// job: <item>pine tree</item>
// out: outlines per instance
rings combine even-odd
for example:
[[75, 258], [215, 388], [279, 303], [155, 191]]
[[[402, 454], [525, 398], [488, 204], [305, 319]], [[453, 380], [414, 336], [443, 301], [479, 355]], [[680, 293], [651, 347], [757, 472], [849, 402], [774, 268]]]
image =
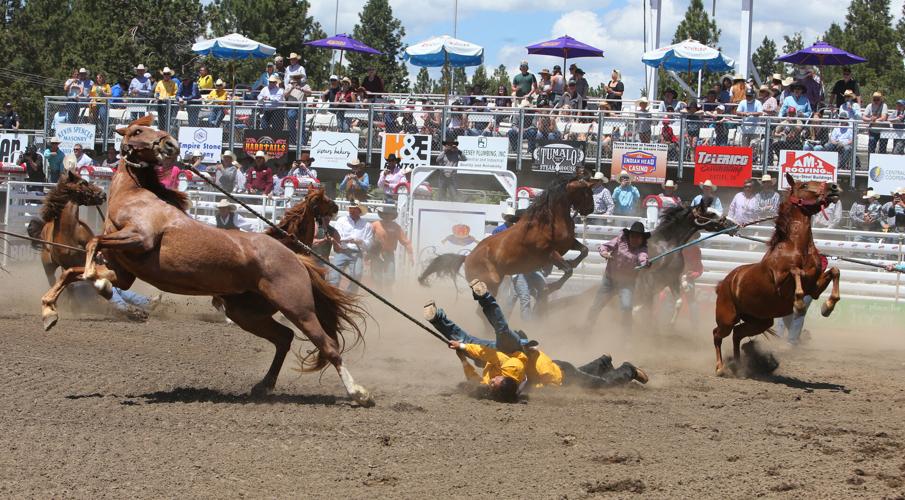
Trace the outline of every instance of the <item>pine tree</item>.
[[387, 91], [396, 92], [409, 92], [408, 72], [401, 60], [402, 53], [405, 48], [402, 41], [405, 35], [405, 31], [400, 21], [393, 16], [393, 12], [388, 0], [368, 0], [359, 15], [359, 23], [354, 27], [352, 36], [363, 43], [382, 52], [382, 55], [348, 53], [349, 67], [349, 73], [363, 78], [368, 67], [374, 66], [384, 82]]
[[432, 92], [434, 83], [430, 76], [428, 69], [423, 66], [419, 71], [416, 78], [412, 91], [417, 94], [426, 94]]
[[776, 52], [777, 50], [775, 42], [769, 38], [765, 36], [761, 44], [752, 55], [752, 62], [763, 82], [769, 82], [772, 73], [782, 73], [782, 64], [775, 61], [778, 56]]
[[492, 88], [490, 90], [491, 94], [495, 95], [497, 91], [497, 87], [503, 86], [508, 96], [512, 84], [505, 65], [500, 64], [494, 71], [491, 81]]
[[[709, 46], [717, 48], [721, 32], [704, 7], [703, 0], [691, 0], [683, 19], [677, 27], [672, 43], [678, 43], [688, 39], [692, 39]], [[668, 88], [674, 87], [672, 80], [664, 71], [660, 69], [659, 86], [659, 96]], [[679, 72], [679, 77], [692, 88], [696, 88], [698, 72]], [[702, 83], [702, 89], [706, 89], [712, 83], [718, 81], [720, 75], [713, 73], [704, 73]]]
[[468, 78], [464, 67], [458, 67], [453, 69], [452, 78], [452, 85], [451, 94], [458, 95], [464, 95], [468, 94]]
[[[791, 35], [784, 35], [784, 44], [782, 50], [782, 55], [787, 55], [803, 49], [804, 47], [804, 41], [801, 32], [797, 32]], [[792, 74], [795, 70], [795, 66], [788, 63], [784, 64], [785, 74]]]
[[477, 88], [477, 92], [484, 94], [492, 93], [495, 94], [497, 89], [491, 88], [492, 82], [488, 76], [484, 65], [480, 65], [475, 70], [471, 78], [470, 85]]

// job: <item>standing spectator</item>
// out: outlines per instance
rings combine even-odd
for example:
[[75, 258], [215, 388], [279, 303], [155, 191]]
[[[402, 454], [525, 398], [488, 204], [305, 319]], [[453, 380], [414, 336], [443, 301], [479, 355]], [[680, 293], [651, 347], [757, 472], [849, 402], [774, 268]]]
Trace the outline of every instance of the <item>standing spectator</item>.
[[513, 77], [511, 90], [514, 97], [521, 98], [530, 98], [538, 92], [536, 76], [528, 72], [529, 67], [527, 61], [522, 61], [519, 67], [520, 73]]
[[81, 144], [75, 144], [72, 150], [75, 161], [75, 171], [77, 172], [81, 167], [94, 165], [93, 159], [85, 153]]
[[11, 130], [18, 130], [20, 123], [19, 117], [16, 111], [14, 110], [11, 102], [6, 102], [4, 105], [4, 112], [0, 121], [0, 125], [2, 125], [2, 129]]
[[[43, 155], [39, 154], [35, 145], [31, 145], [26, 148], [25, 152], [20, 155], [19, 161], [19, 165], [25, 168], [27, 182], [43, 183], [47, 182], [44, 165], [45, 161]], [[43, 188], [39, 186], [29, 186], [26, 190], [34, 192], [43, 192]]]
[[700, 130], [704, 124], [705, 115], [703, 110], [699, 107], [696, 99], [691, 99], [688, 104], [684, 113], [686, 118], [685, 129], [685, 133], [688, 140], [688, 146], [686, 149], [686, 157], [691, 159], [694, 153], [694, 148], [701, 144], [700, 135]]
[[592, 190], [594, 202], [594, 213], [600, 215], [611, 215], [615, 208], [615, 204], [612, 195], [606, 185], [609, 181], [603, 173], [599, 171], [594, 174], [591, 180], [592, 184]]
[[340, 84], [339, 78], [335, 75], [331, 75], [329, 78], [329, 84], [328, 88], [322, 95], [322, 99], [323, 101], [332, 103], [337, 101], [337, 97], [341, 89]]
[[[353, 89], [351, 79], [347, 77], [343, 77], [340, 84], [340, 88], [336, 95], [336, 106], [342, 108], [351, 108], [356, 101], [356, 96]], [[351, 130], [352, 120], [345, 117], [345, 111], [336, 111], [336, 115], [340, 131], [346, 132]]]
[[385, 94], [384, 82], [377, 73], [376, 67], [370, 65], [367, 69], [367, 74], [364, 78], [362, 85], [367, 92], [371, 94]]
[[283, 77], [283, 82], [285, 87], [289, 87], [292, 75], [300, 75], [303, 82], [306, 81], [307, 77], [304, 67], [299, 62], [299, 54], [292, 52], [289, 57], [290, 64], [286, 67], [284, 76]]
[[250, 194], [270, 194], [273, 186], [273, 171], [266, 165], [267, 159], [266, 154], [262, 151], [258, 151], [255, 155], [253, 168], [248, 172], [245, 190]]
[[[882, 227], [881, 206], [879, 202], [880, 194], [868, 189], [863, 197], [861, 201], [856, 201], [850, 209], [849, 214], [853, 229], [860, 231], [880, 231]], [[868, 236], [858, 235], [854, 240], [861, 242], [875, 243], [877, 239]]]
[[215, 82], [207, 67], [202, 65], [199, 69], [199, 76], [197, 80], [198, 88], [203, 97], [209, 93], [215, 89]]
[[682, 112], [685, 108], [685, 103], [677, 100], [678, 94], [676, 90], [672, 88], [669, 88], [664, 91], [663, 98], [659, 106], [658, 111], [662, 113]]
[[542, 102], [547, 102], [552, 105], [553, 100], [552, 95], [551, 71], [545, 68], [538, 73], [540, 76], [540, 82], [538, 82], [538, 104]]
[[800, 81], [805, 88], [805, 93], [812, 109], [815, 110], [823, 107], [825, 99], [823, 86], [819, 78], [816, 74], [814, 68], [808, 67], [804, 69], [805, 75]]
[[562, 96], [565, 91], [566, 81], [562, 73], [562, 68], [558, 65], [553, 66], [551, 81], [551, 90], [553, 98], [553, 103], [554, 107], [560, 107], [562, 103]]
[[[891, 127], [901, 133], [905, 128], [905, 99], [900, 99], [896, 101], [896, 106], [894, 110], [890, 111], [889, 116], [889, 120]], [[905, 139], [894, 139], [893, 142], [892, 154], [901, 154], [905, 153]]]
[[612, 196], [614, 204], [613, 215], [619, 215], [626, 216], [635, 215], [638, 209], [641, 197], [639, 190], [632, 184], [631, 177], [626, 171], [622, 171], [619, 175], [619, 185], [613, 191]]
[[857, 81], [852, 76], [851, 67], [844, 67], [842, 71], [843, 77], [835, 83], [831, 91], [831, 93], [834, 97], [836, 107], [841, 107], [846, 100], [847, 96], [847, 91], [850, 91], [856, 98], [860, 99], [860, 87]]
[[761, 103], [764, 115], [771, 116], [778, 116], [779, 105], [769, 86], [763, 85], [758, 89], [758, 98]]
[[383, 189], [384, 195], [384, 199], [386, 203], [396, 203], [396, 195], [395, 191], [398, 185], [405, 182], [405, 176], [399, 166], [399, 159], [395, 154], [391, 154], [386, 157], [384, 170], [380, 174], [377, 184], [378, 187]]
[[585, 77], [585, 71], [580, 68], [576, 67], [574, 71], [576, 84], [575, 92], [578, 94], [572, 98], [577, 98], [577, 104], [574, 109], [584, 109], [587, 107], [588, 97], [588, 93], [590, 89], [589, 83]]
[[801, 83], [796, 82], [791, 85], [791, 94], [786, 97], [783, 102], [780, 111], [780, 116], [784, 117], [789, 115], [789, 109], [795, 109], [795, 115], [802, 118], [810, 118], [812, 112], [812, 108], [807, 98], [803, 95], [805, 88]]
[[340, 191], [347, 200], [367, 201], [370, 188], [369, 177], [365, 169], [367, 165], [356, 157], [346, 165], [353, 170], [346, 175], [340, 185]]
[[[128, 88], [128, 97], [133, 98], [150, 99], [153, 95], [153, 91], [154, 89], [151, 80], [147, 75], [147, 68], [142, 64], [140, 64], [135, 67], [135, 75], [131, 81]], [[142, 112], [131, 112], [131, 119], [134, 120], [142, 116]]]
[[648, 143], [651, 141], [652, 127], [651, 118], [651, 113], [648, 108], [649, 100], [644, 95], [637, 100], [637, 107], [634, 113], [636, 118], [634, 122], [636, 132], [637, 132], [639, 142]]
[[235, 156], [231, 150], [225, 150], [221, 156], [221, 161], [215, 167], [215, 183], [225, 191], [231, 193], [235, 191], [236, 186], [244, 184], [244, 182], [238, 182], [240, 173], [238, 166], [235, 163]]
[[109, 101], [110, 107], [115, 108], [122, 107], [122, 98], [127, 96], [129, 84], [129, 82], [125, 77], [120, 77], [117, 81], [111, 88], [111, 97]]
[[861, 120], [861, 107], [858, 102], [856, 94], [851, 90], [849, 89], [844, 91], [843, 98], [843, 102], [839, 107], [839, 111], [846, 111], [850, 118], [856, 120]]
[[[339, 240], [339, 248], [337, 248], [333, 258], [333, 265], [337, 268], [352, 276], [355, 280], [360, 280], [363, 273], [363, 254], [370, 249], [373, 244], [374, 236], [372, 226], [361, 217], [365, 207], [353, 199], [348, 207], [348, 215], [339, 218], [335, 226]], [[334, 286], [338, 287], [341, 279], [340, 273], [332, 268], [327, 275], [327, 280]], [[347, 291], [354, 293], [359, 287], [351, 281], [347, 287]]]
[[735, 195], [730, 205], [727, 216], [730, 220], [739, 225], [746, 225], [756, 220], [759, 214], [759, 208], [757, 196], [757, 181], [753, 179], [747, 179], [744, 183], [743, 190]]
[[893, 199], [882, 207], [883, 214], [890, 218], [894, 228], [897, 232], [901, 232], [905, 231], [905, 187], [901, 187], [891, 194], [893, 194]]
[[177, 96], [178, 104], [180, 108], [185, 109], [188, 117], [188, 123], [190, 127], [197, 127], [199, 124], [199, 119], [201, 96], [200, 88], [197, 82], [190, 79], [186, 79], [179, 88]]
[[720, 199], [714, 194], [717, 190], [717, 186], [713, 184], [711, 180], [707, 179], [700, 186], [702, 193], [694, 197], [691, 203], [691, 206], [698, 206], [706, 199], [712, 200], [709, 206], [717, 215], [722, 216], [723, 214], [723, 208]]
[[781, 97], [780, 97], [783, 92], [783, 79], [781, 73], [776, 73], [772, 75], [771, 83], [769, 87], [771, 91], [772, 95], [777, 101], [777, 103], [781, 102]]
[[178, 88], [176, 84], [173, 80], [173, 71], [168, 67], [164, 67], [161, 71], [162, 79], [157, 82], [154, 91], [154, 96], [158, 103], [158, 122], [162, 130], [168, 131], [170, 126], [170, 107], [171, 103], [177, 96], [178, 92]]
[[43, 154], [47, 170], [47, 178], [49, 183], [57, 183], [63, 170], [63, 163], [65, 155], [60, 148], [61, 140], [55, 136], [50, 139], [49, 148], [45, 150]]
[[621, 80], [621, 74], [618, 69], [613, 69], [611, 75], [611, 81], [606, 86], [606, 98], [612, 110], [617, 111], [621, 111], [622, 107], [622, 98], [624, 91], [624, 84]]
[[259, 92], [257, 100], [258, 104], [262, 107], [261, 127], [265, 129], [278, 128], [282, 129], [283, 119], [281, 106], [283, 99], [283, 89], [279, 86], [280, 80], [276, 75], [271, 75], [268, 80], [268, 86], [264, 88]]
[[[268, 61], [265, 70], [255, 82], [252, 87], [252, 91], [256, 94], [260, 92], [260, 90], [269, 85], [269, 78], [275, 74], [275, 65], [273, 61]], [[282, 78], [277, 75], [278, 80], [282, 82]]]
[[437, 181], [439, 201], [457, 201], [458, 193], [456, 179], [456, 169], [459, 163], [467, 161], [466, 157], [458, 148], [458, 141], [454, 139], [447, 139], [443, 141], [443, 150], [437, 157], [435, 161], [435, 165], [446, 167], [450, 167], [441, 170]]
[[637, 267], [646, 267], [648, 263], [648, 255], [647, 242], [650, 237], [651, 233], [646, 231], [642, 222], [636, 221], [628, 228], [623, 229], [623, 234], [599, 246], [597, 251], [607, 262], [601, 286], [596, 294], [594, 301], [587, 318], [589, 323], [593, 323], [598, 318], [600, 312], [614, 296], [619, 296], [622, 323], [631, 333], [633, 301], [633, 291], [638, 272]]
[[658, 197], [661, 203], [661, 208], [669, 208], [679, 206], [682, 202], [681, 198], [677, 195], [676, 190], [677, 187], [674, 180], [669, 179], [665, 181], [662, 187], [663, 191]]
[[758, 217], [761, 218], [776, 216], [781, 202], [780, 194], [775, 190], [775, 182], [770, 174], [764, 174], [761, 178], [761, 189], [756, 196], [758, 204]]
[[291, 79], [290, 85], [284, 92], [284, 98], [288, 106], [293, 106], [287, 112], [287, 118], [288, 128], [290, 135], [290, 140], [294, 141], [301, 138], [303, 144], [306, 138], [304, 132], [304, 124], [302, 124], [303, 129], [301, 135], [297, 135], [299, 125], [298, 120], [300, 112], [300, 104], [305, 102], [307, 98], [312, 92], [311, 88], [308, 84], [303, 82], [300, 75], [294, 75]]
[[395, 254], [398, 246], [402, 245], [406, 253], [406, 263], [411, 267], [414, 263], [412, 243], [401, 226], [395, 220], [399, 214], [395, 206], [378, 208], [378, 214], [379, 220], [371, 223], [373, 236], [373, 243], [369, 253], [373, 280], [378, 286], [385, 287], [391, 286], [395, 280], [396, 270]]
[[230, 98], [225, 88], [225, 83], [219, 78], [215, 83], [215, 88], [202, 98], [210, 107], [210, 111], [208, 120], [210, 125], [215, 127], [219, 127], [224, 117], [225, 111], [225, 107]]
[[868, 151], [872, 154], [877, 152], [877, 147], [879, 142], [879, 151], [882, 155], [886, 153], [888, 139], [881, 139], [881, 131], [888, 122], [888, 108], [884, 101], [884, 97], [882, 93], [878, 91], [873, 93], [871, 103], [863, 109], [862, 121], [868, 125], [869, 129], [869, 138]]
[[95, 83], [92, 87], [90, 94], [91, 98], [90, 109], [93, 120], [100, 124], [106, 123], [108, 111], [108, 101], [112, 94], [111, 86], [106, 81], [106, 76], [102, 73], [97, 73]]
[[103, 168], [115, 169], [118, 167], [120, 159], [114, 146], [110, 146], [107, 150], [106, 156], [100, 166]]
[[755, 99], [755, 94], [753, 90], [747, 90], [745, 94], [745, 98], [742, 102], [738, 103], [735, 114], [742, 117], [742, 123], [741, 130], [742, 134], [741, 141], [741, 145], [746, 147], [751, 145], [751, 142], [759, 138], [758, 129], [760, 122], [760, 118], [764, 113], [762, 103]]
[[732, 83], [729, 90], [730, 94], [730, 103], [737, 104], [741, 102], [745, 99], [747, 88], [744, 76], [737, 74], [732, 77]]
[[286, 72], [286, 68], [284, 58], [278, 55], [274, 58], [275, 68], [275, 73], [282, 81], [285, 76]]
[[721, 79], [721, 83], [719, 88], [718, 101], [723, 104], [729, 104], [732, 98], [731, 91], [733, 80], [730, 76], [725, 76]]

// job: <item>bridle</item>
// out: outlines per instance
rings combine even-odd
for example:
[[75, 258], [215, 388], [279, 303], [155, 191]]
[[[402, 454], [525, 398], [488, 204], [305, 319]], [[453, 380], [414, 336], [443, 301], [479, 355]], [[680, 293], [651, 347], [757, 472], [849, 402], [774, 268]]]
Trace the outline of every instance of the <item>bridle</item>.
[[122, 156], [121, 160], [124, 165], [134, 168], [148, 168], [154, 165], [145, 161], [135, 162], [128, 159], [128, 156], [134, 152], [146, 150], [146, 149], [157, 150], [162, 142], [166, 139], [166, 136], [162, 136], [153, 142], [147, 147], [138, 149], [123, 141], [122, 148]]
[[819, 189], [815, 190], [809, 187], [798, 187], [796, 191], [804, 191], [815, 194], [817, 198], [809, 199], [805, 199], [790, 193], [789, 199], [789, 203], [797, 207], [807, 214], [812, 215], [824, 209], [829, 203], [826, 195], [827, 187], [827, 183], [821, 183]]

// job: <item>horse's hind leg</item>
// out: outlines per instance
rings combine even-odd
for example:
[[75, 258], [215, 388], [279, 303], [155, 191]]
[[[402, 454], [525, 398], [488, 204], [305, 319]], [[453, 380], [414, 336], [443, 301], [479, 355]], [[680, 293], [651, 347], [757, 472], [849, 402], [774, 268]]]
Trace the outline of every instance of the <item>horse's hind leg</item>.
[[773, 324], [773, 319], [752, 318], [748, 318], [744, 321], [733, 328], [733, 352], [736, 363], [740, 362], [741, 353], [740, 348], [741, 341], [746, 337], [758, 335], [769, 329]]
[[712, 334], [716, 357], [716, 373], [719, 377], [725, 374], [725, 367], [721, 350], [722, 340], [730, 335], [738, 319], [737, 312], [731, 298], [726, 296], [730, 291], [724, 280], [717, 288], [717, 299], [715, 313], [715, 317], [717, 325], [714, 329]]
[[56, 303], [60, 295], [69, 284], [81, 280], [84, 268], [80, 267], [74, 267], [64, 271], [59, 278], [42, 298], [42, 317], [44, 330], [48, 331], [58, 322], [58, 315], [56, 311]]
[[811, 297], [818, 298], [827, 287], [832, 279], [833, 288], [830, 295], [821, 308], [821, 313], [824, 317], [828, 317], [833, 311], [837, 302], [840, 300], [839, 286], [840, 278], [840, 272], [837, 268], [833, 267], [826, 270], [818, 279], [816, 284], [817, 288], [816, 292]]
[[294, 335], [292, 330], [276, 321], [272, 316], [276, 312], [276, 308], [259, 295], [247, 293], [222, 297], [226, 315], [241, 328], [274, 344], [275, 348], [275, 353], [271, 366], [263, 379], [252, 388], [252, 395], [262, 395], [270, 392], [275, 386], [276, 381], [290, 347]]

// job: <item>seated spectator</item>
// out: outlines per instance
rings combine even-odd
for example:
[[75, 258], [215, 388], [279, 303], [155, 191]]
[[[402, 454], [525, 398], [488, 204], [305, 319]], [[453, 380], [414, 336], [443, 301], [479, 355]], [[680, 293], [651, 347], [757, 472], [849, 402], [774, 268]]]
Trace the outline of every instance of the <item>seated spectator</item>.
[[829, 141], [830, 129], [825, 123], [827, 118], [830, 113], [828, 108], [822, 108], [817, 111], [807, 123], [808, 127], [804, 130], [803, 145], [803, 150], [821, 150], [824, 146]]
[[777, 116], [779, 111], [779, 105], [769, 86], [763, 85], [758, 89], [758, 98], [761, 103], [764, 115], [769, 116]]
[[[271, 61], [267, 61], [265, 70], [255, 82], [252, 86], [252, 91], [255, 99], [257, 98], [256, 94], [263, 88], [268, 86], [270, 77], [275, 75], [275, 64]], [[282, 81], [282, 78], [277, 74], [278, 81]]]
[[518, 127], [515, 123], [508, 133], [509, 140], [511, 145], [517, 145], [521, 139], [527, 140], [529, 154], [535, 151], [538, 139], [545, 140], [556, 140], [561, 139], [562, 135], [557, 129], [555, 121], [552, 117], [546, 104], [538, 107], [538, 111], [525, 114], [525, 119], [526, 127], [522, 135]]
[[210, 111], [208, 119], [210, 126], [219, 127], [225, 115], [225, 107], [230, 99], [230, 97], [225, 88], [225, 82], [219, 78], [215, 83], [215, 88], [204, 96], [204, 100], [210, 107]]
[[205, 66], [201, 66], [199, 69], [199, 75], [197, 80], [197, 84], [200, 92], [203, 96], [215, 90], [216, 86], [213, 76], [209, 74], [208, 68]]
[[723, 208], [720, 199], [714, 194], [717, 190], [717, 186], [712, 183], [713, 182], [708, 179], [701, 183], [700, 186], [702, 193], [694, 197], [691, 203], [691, 206], [696, 206], [701, 204], [704, 199], [711, 199], [710, 208], [719, 215], [723, 215]]
[[861, 121], [861, 107], [857, 100], [857, 97], [854, 92], [850, 90], [846, 90], [843, 95], [844, 99], [843, 103], [839, 107], [839, 111], [845, 110], [851, 119], [857, 120]]
[[791, 105], [786, 111], [786, 118], [780, 122], [780, 124], [773, 129], [773, 141], [770, 147], [770, 152], [771, 156], [778, 156], [780, 150], [799, 150], [803, 148], [802, 135], [803, 128], [802, 123], [797, 116], [797, 108]]
[[846, 169], [850, 168], [853, 140], [853, 130], [850, 125], [848, 114], [844, 111], [839, 111], [839, 120], [843, 121], [836, 127], [832, 129], [827, 140], [822, 146], [818, 145], [814, 149], [818, 151], [822, 150], [831, 151], [835, 151], [839, 153], [839, 165], [841, 169]]
[[725, 76], [721, 79], [721, 83], [719, 87], [718, 101], [723, 104], [727, 104], [731, 103], [732, 98], [731, 91], [733, 80], [730, 76]]
[[331, 103], [335, 103], [341, 90], [340, 79], [335, 75], [331, 75], [329, 78], [329, 85], [327, 90], [322, 94], [321, 99], [322, 101]]
[[631, 177], [627, 172], [622, 171], [619, 176], [619, 185], [613, 191], [612, 195], [614, 206], [613, 215], [631, 216], [636, 214], [639, 208], [641, 196], [639, 190], [632, 183]]
[[804, 94], [805, 86], [797, 82], [791, 85], [791, 90], [792, 94], [786, 97], [780, 109], [780, 116], [784, 117], [789, 116], [789, 109], [795, 109], [795, 115], [801, 118], [809, 118], [812, 113], [812, 109], [807, 97]]
[[669, 88], [664, 91], [663, 98], [659, 106], [658, 111], [663, 113], [682, 112], [685, 108], [685, 103], [677, 100], [678, 94], [675, 89]]

